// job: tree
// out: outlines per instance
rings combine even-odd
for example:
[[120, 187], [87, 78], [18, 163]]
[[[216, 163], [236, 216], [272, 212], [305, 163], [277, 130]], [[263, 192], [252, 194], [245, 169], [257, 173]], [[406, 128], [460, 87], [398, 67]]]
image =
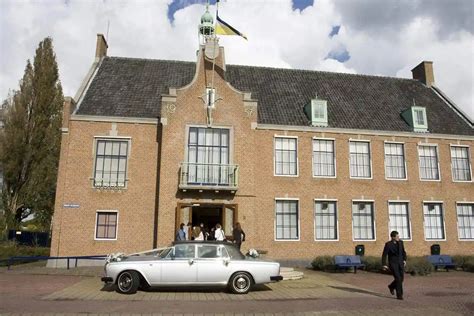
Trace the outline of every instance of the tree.
[[4, 102], [6, 112], [4, 116], [4, 128], [0, 133], [0, 167], [3, 171], [4, 181], [2, 196], [4, 207], [5, 224], [2, 230], [17, 228], [25, 217], [33, 215], [44, 228], [48, 228], [54, 207], [54, 203], [60, 147], [63, 96], [58, 74], [58, 68], [51, 38], [47, 37], [39, 43], [32, 65], [28, 59], [19, 89], [13, 92], [11, 97]]

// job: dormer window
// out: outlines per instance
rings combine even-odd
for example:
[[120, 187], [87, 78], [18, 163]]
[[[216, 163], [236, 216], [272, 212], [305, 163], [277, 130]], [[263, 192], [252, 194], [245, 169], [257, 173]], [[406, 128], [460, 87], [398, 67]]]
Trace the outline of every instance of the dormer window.
[[215, 89], [210, 88], [206, 88], [206, 102], [208, 107], [214, 107], [215, 101]]
[[428, 124], [427, 119], [426, 108], [424, 107], [417, 106], [413, 106], [403, 112], [402, 111], [402, 116], [409, 125], [413, 127], [414, 132], [428, 132]]
[[327, 102], [326, 100], [316, 99], [312, 99], [311, 102], [304, 107], [304, 111], [310, 121], [312, 126], [328, 126], [328, 121]]

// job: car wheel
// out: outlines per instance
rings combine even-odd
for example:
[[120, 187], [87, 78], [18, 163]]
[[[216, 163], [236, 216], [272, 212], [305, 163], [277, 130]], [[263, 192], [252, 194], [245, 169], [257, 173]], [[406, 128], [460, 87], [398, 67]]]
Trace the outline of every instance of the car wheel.
[[139, 274], [135, 271], [125, 271], [121, 273], [120, 274], [117, 279], [117, 291], [124, 294], [132, 294], [136, 293], [138, 288], [140, 284], [140, 279]]
[[231, 278], [229, 282], [229, 288], [232, 293], [237, 294], [247, 294], [249, 291], [252, 285], [252, 278], [248, 273], [244, 272], [239, 272], [234, 274]]

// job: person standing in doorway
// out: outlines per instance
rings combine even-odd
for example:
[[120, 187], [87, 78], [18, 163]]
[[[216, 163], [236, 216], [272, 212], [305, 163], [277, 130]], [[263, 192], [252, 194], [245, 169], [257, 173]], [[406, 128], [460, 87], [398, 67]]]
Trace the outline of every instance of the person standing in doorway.
[[188, 222], [188, 224], [184, 226], [185, 236], [186, 236], [186, 240], [191, 240], [192, 232], [192, 223], [190, 222]]
[[210, 241], [214, 241], [215, 239], [215, 227], [212, 227], [209, 233], [208, 240]]
[[241, 245], [244, 240], [245, 242], [245, 232], [243, 231], [239, 222], [237, 222], [234, 227], [233, 232], [233, 243], [237, 246], [239, 250], [241, 249]]
[[181, 241], [186, 240], [185, 230], [184, 227], [185, 227], [184, 223], [181, 223], [179, 228], [176, 234], [175, 240], [177, 241]]
[[215, 236], [215, 240], [220, 241], [224, 241], [225, 239], [225, 234], [224, 230], [223, 230], [221, 225], [219, 223], [216, 225]]
[[204, 226], [204, 223], [201, 223], [200, 226], [201, 232], [203, 233], [203, 237], [204, 239], [202, 240], [208, 240], [209, 238], [209, 234], [208, 230], [206, 226]]
[[[407, 257], [402, 240], [400, 240], [398, 231], [392, 231], [390, 235], [392, 239], [386, 243], [383, 251], [382, 258], [382, 263], [384, 270], [390, 270], [394, 278], [393, 282], [388, 285], [389, 290], [392, 295], [394, 295], [396, 290], [397, 299], [403, 300], [403, 292], [404, 270], [406, 263]], [[387, 263], [387, 256], [388, 258], [388, 266]]]

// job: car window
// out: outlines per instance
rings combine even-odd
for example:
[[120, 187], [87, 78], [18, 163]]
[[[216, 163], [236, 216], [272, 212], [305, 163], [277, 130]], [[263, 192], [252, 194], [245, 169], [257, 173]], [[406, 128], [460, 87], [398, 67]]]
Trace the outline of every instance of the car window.
[[158, 256], [161, 258], [169, 258], [171, 253], [172, 253], [172, 248], [167, 248], [158, 253]]
[[174, 248], [174, 258], [194, 258], [195, 256], [195, 245], [193, 244], [179, 244], [181, 245], [176, 245]]
[[233, 259], [245, 259], [245, 256], [240, 252], [238, 248], [233, 245], [226, 245], [225, 247], [227, 251], [230, 258]]
[[198, 258], [218, 258], [222, 257], [222, 248], [218, 247], [214, 245], [202, 245], [198, 246]]

